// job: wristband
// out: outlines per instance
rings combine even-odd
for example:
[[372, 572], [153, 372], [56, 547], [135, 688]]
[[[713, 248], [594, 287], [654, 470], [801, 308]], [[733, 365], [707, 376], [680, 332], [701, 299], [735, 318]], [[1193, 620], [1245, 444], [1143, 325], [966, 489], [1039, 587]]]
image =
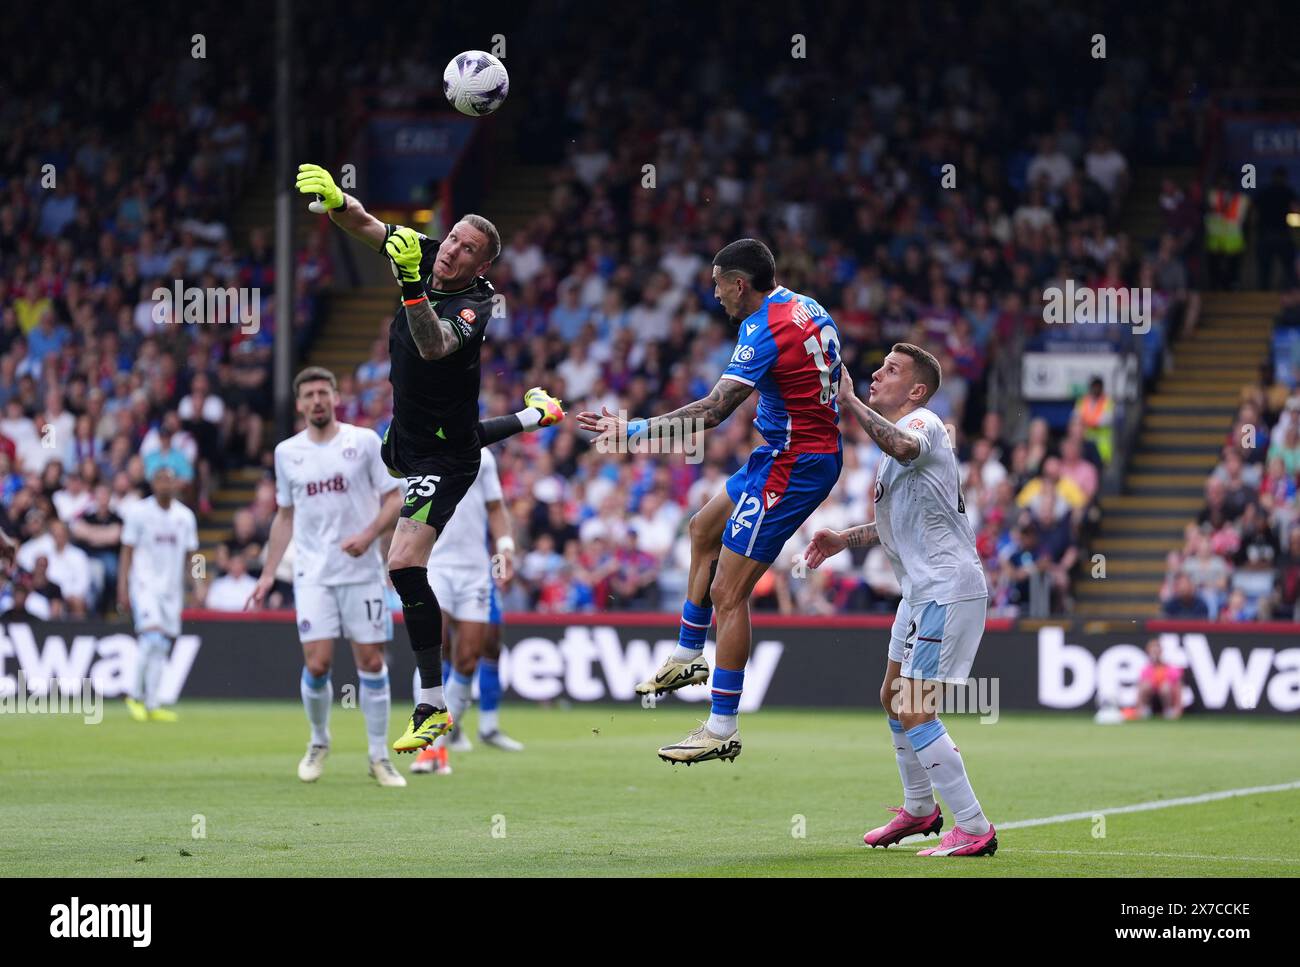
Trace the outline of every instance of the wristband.
[[496, 550], [498, 554], [513, 554], [516, 549], [515, 541], [511, 535], [503, 535], [496, 540]]
[[422, 295], [416, 298], [403, 299], [403, 305], [407, 306], [411, 306], [427, 300], [427, 295]]
[[647, 419], [636, 419], [627, 423], [626, 435], [629, 440], [636, 439], [645, 435], [648, 431], [649, 424]]

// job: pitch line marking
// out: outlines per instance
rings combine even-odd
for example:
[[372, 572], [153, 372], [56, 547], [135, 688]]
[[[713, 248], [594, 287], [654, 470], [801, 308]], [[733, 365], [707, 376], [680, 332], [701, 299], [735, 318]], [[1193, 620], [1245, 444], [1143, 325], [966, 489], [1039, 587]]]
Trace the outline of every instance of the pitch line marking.
[[1244, 862], [1277, 863], [1296, 864], [1294, 859], [1282, 857], [1264, 857], [1225, 855], [1221, 856], [1179, 853], [1110, 851], [1056, 850], [1032, 849], [1014, 847], [999, 850], [1000, 853], [1027, 853], [1049, 855], [1082, 856], [1093, 858], [1120, 857], [1149, 858], [1164, 858], [1188, 860], [1210, 860]]
[[[1300, 780], [1287, 783], [1219, 791], [1171, 799], [1149, 801], [1140, 803], [1010, 822], [995, 825], [998, 830], [1009, 830], [1078, 821], [1091, 820], [1099, 815], [1114, 815], [1156, 810], [1180, 806], [1197, 804], [1251, 795], [1289, 791], [1300, 789]], [[920, 836], [910, 836], [900, 841], [900, 845], [925, 842], [928, 837]]]

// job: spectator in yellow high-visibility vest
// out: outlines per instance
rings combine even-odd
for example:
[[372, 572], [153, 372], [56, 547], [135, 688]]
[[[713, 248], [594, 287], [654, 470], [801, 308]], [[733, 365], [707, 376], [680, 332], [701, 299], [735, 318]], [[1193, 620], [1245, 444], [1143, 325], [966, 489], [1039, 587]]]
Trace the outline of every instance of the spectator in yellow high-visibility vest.
[[1244, 248], [1244, 226], [1250, 199], [1242, 192], [1236, 189], [1226, 175], [1221, 175], [1216, 183], [1216, 187], [1207, 194], [1205, 221], [1206, 245], [1211, 286], [1218, 289], [1233, 289], [1237, 284], [1240, 259]]
[[1075, 405], [1072, 418], [1078, 417], [1084, 429], [1084, 437], [1096, 446], [1100, 457], [1104, 465], [1109, 466], [1113, 453], [1113, 436], [1114, 408], [1113, 403], [1104, 390], [1104, 383], [1100, 377], [1093, 377], [1089, 385], [1088, 393], [1080, 398]]

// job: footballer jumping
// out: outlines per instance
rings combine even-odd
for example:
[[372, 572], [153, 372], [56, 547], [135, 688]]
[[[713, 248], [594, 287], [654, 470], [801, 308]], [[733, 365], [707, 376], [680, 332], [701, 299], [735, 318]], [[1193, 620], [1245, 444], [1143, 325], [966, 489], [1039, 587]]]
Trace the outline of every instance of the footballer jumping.
[[837, 400], [841, 367], [838, 328], [818, 302], [776, 284], [773, 254], [760, 240], [742, 239], [721, 248], [713, 261], [714, 292], [739, 336], [731, 361], [709, 396], [661, 417], [626, 421], [608, 412], [579, 414], [580, 427], [599, 433], [606, 444], [618, 435], [664, 440], [690, 420], [707, 429], [718, 425], [757, 388], [759, 399], [754, 423], [765, 442], [753, 452], [748, 461], [690, 521], [691, 560], [677, 648], [653, 677], [637, 686], [639, 694], [656, 694], [709, 680], [709, 668], [702, 656], [705, 637], [717, 610], [717, 646], [710, 719], [679, 742], [660, 748], [659, 758], [672, 763], [735, 759], [741, 751], [737, 720], [751, 638], [748, 597], [790, 537], [829, 494], [840, 474], [842, 457]]
[[924, 856], [973, 856], [994, 854], [998, 839], [973, 792], [962, 757], [937, 714], [934, 698], [943, 684], [965, 684], [984, 630], [988, 590], [961, 492], [959, 467], [944, 424], [926, 405], [941, 385], [941, 369], [934, 356], [914, 344], [898, 343], [873, 375], [866, 404], [854, 395], [852, 380], [846, 372], [843, 402], [883, 452], [875, 486], [875, 522], [840, 531], [818, 530], [804, 554], [811, 568], [848, 547], [883, 546], [903, 591], [892, 630], [881, 700], [887, 714], [905, 799], [889, 823], [864, 834], [866, 845], [887, 847], [912, 834], [939, 833], [944, 821], [933, 794], [937, 791], [953, 812], [955, 825], [935, 847], [919, 851]]
[[299, 166], [296, 187], [302, 194], [313, 195], [335, 224], [370, 247], [384, 252], [401, 287], [402, 303], [388, 328], [394, 417], [383, 439], [382, 454], [390, 473], [406, 479], [406, 494], [388, 554], [388, 572], [399, 598], [420, 678], [416, 704], [406, 729], [392, 747], [399, 752], [416, 752], [450, 728], [441, 672], [442, 615], [428, 578], [428, 558], [437, 538], [478, 475], [481, 448], [522, 431], [557, 422], [564, 416], [559, 402], [537, 387], [526, 394], [524, 411], [479, 422], [480, 352], [495, 293], [485, 274], [502, 248], [496, 227], [480, 215], [466, 214], [439, 243], [407, 227], [385, 224], [368, 213], [357, 199], [342, 192], [326, 169], [306, 163]]

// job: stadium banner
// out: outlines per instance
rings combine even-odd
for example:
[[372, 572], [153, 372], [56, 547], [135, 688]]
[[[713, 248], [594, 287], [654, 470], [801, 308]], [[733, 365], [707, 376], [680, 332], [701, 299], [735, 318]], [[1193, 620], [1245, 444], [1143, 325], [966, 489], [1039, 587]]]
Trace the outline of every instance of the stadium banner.
[[[1300, 625], [1221, 626], [1150, 621], [1129, 634], [1091, 634], [1058, 624], [1018, 631], [1011, 621], [990, 619], [968, 686], [960, 699], [966, 711], [996, 714], [998, 710], [1093, 710], [1101, 699], [1132, 705], [1148, 638], [1160, 636], [1169, 663], [1182, 666], [1187, 712], [1293, 714], [1300, 710]], [[634, 684], [650, 676], [677, 642], [677, 618], [671, 615], [506, 615], [500, 677], [509, 697], [517, 701], [640, 702]], [[877, 709], [892, 621], [887, 617], [797, 618], [757, 615], [741, 710], [751, 712], [765, 706]], [[188, 618], [170, 656], [161, 685], [163, 699], [287, 699], [297, 697], [302, 658], [292, 614], [227, 615], [201, 611], [202, 617]], [[85, 679], [107, 699], [126, 696], [135, 671], [136, 641], [128, 625], [105, 622], [34, 622], [0, 622], [0, 699], [13, 696], [21, 686], [29, 694], [47, 693], [52, 680], [64, 691], [80, 690]], [[395, 698], [409, 698], [415, 663], [400, 630], [388, 658]], [[340, 644], [334, 670], [335, 691], [356, 678], [352, 658]], [[693, 686], [658, 700], [704, 706], [710, 690]], [[712, 642], [705, 652], [712, 664]]]
[[1136, 356], [1112, 352], [1025, 352], [1022, 357], [1022, 393], [1027, 400], [1075, 400], [1086, 392], [1091, 379], [1098, 376], [1102, 378], [1107, 394], [1120, 399], [1132, 399], [1136, 377]]
[[451, 175], [474, 134], [473, 119], [459, 116], [430, 116], [382, 114], [370, 118], [365, 131], [368, 161], [365, 186], [367, 203], [372, 208], [383, 204], [404, 205], [430, 205], [435, 199], [434, 189]]
[[1222, 121], [1221, 148], [1223, 167], [1239, 173], [1246, 163], [1256, 166], [1256, 186], [1261, 189], [1270, 182], [1274, 168], [1285, 167], [1290, 185], [1300, 184], [1300, 117], [1273, 115], [1237, 115], [1227, 117]]

